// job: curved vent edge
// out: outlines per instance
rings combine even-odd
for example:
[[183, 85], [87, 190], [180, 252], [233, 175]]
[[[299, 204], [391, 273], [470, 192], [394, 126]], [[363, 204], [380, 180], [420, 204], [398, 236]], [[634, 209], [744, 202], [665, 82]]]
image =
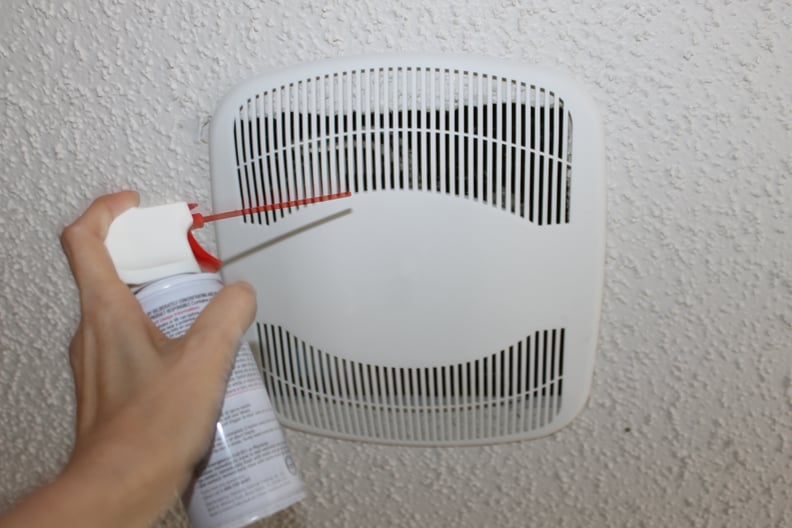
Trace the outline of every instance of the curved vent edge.
[[287, 425], [309, 431], [369, 441], [430, 445], [475, 443], [529, 436], [531, 432], [550, 425], [561, 411], [563, 398], [565, 328], [537, 331], [518, 342], [494, 354], [464, 363], [422, 368], [402, 368], [356, 362], [326, 353], [302, 340], [283, 327], [259, 322], [256, 326], [258, 341], [257, 353], [265, 382], [276, 409]]
[[[411, 190], [455, 195], [506, 211], [541, 226], [569, 223], [572, 168], [572, 118], [562, 99], [549, 89], [482, 73], [444, 69], [412, 68], [383, 68], [348, 71], [299, 81], [249, 97], [240, 108], [232, 130], [241, 209], [344, 191], [359, 193], [388, 190]], [[269, 225], [293, 210], [249, 214], [243, 221]]]

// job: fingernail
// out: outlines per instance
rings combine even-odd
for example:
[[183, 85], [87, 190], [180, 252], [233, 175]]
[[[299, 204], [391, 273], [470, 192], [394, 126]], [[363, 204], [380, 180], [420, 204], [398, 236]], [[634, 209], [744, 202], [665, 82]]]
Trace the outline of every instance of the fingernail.
[[250, 293], [255, 295], [255, 290], [251, 284], [249, 282], [245, 281], [238, 281], [232, 284], [237, 287], [239, 287], [245, 289]]

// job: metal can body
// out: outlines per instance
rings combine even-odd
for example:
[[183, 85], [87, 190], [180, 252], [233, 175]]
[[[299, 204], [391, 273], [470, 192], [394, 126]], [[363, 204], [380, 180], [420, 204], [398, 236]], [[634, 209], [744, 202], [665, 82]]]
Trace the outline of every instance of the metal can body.
[[[251, 351], [247, 344], [242, 342], [229, 380], [221, 415], [216, 427], [214, 444], [206, 467], [199, 477], [186, 506], [192, 524], [197, 528], [240, 528], [283, 509], [304, 498], [303, 488]], [[173, 339], [186, 333], [201, 311], [223, 285], [218, 274], [199, 273], [174, 276], [150, 283], [135, 293], [144, 311], [164, 334]]]

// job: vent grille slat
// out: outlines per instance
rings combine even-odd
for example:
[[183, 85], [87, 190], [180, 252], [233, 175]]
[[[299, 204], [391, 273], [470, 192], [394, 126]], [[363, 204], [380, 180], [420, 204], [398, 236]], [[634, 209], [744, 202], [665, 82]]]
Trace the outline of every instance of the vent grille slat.
[[538, 331], [492, 355], [464, 363], [423, 368], [404, 368], [367, 364], [333, 356], [316, 348], [280, 326], [257, 322], [258, 353], [265, 385], [280, 416], [289, 424], [311, 430], [323, 430], [354, 438], [377, 441], [438, 445], [481, 441], [526, 433], [549, 425], [562, 410], [565, 328]]
[[[373, 172], [370, 188], [374, 190], [384, 189], [388, 179], [387, 162], [383, 162], [383, 157], [388, 151], [382, 147], [385, 140], [384, 131], [378, 132], [372, 131], [380, 127], [376, 126], [372, 126], [371, 141], [373, 144], [373, 158], [372, 162]], [[388, 84], [381, 82], [381, 72], [377, 72], [372, 76], [368, 71], [367, 74], [372, 80], [373, 107], [376, 111], [377, 117], [379, 117], [383, 114], [382, 105], [387, 103], [387, 93], [381, 100], [381, 89], [385, 88]], [[367, 107], [367, 116], [369, 111]]]
[[288, 186], [290, 199], [294, 200], [303, 198], [304, 196], [300, 189], [301, 179], [299, 172], [295, 165], [294, 137], [296, 132], [296, 127], [293, 121], [294, 113], [293, 108], [298, 105], [293, 96], [294, 85], [289, 85], [283, 89], [282, 94], [284, 102], [282, 105], [284, 118], [283, 123], [284, 153], [284, 158], [285, 175]]
[[532, 162], [530, 199], [531, 203], [530, 214], [530, 220], [541, 225], [541, 215], [539, 212], [541, 177], [541, 157], [536, 155], [537, 151], [541, 149], [541, 114], [541, 108], [540, 93], [537, 93], [536, 88], [531, 88], [532, 104], [530, 108], [531, 114], [531, 122], [533, 125], [533, 133], [531, 137], [531, 156]]
[[[395, 67], [345, 71], [295, 82], [253, 95], [241, 106], [233, 128], [240, 206], [244, 208], [350, 190], [355, 193], [394, 190], [437, 192], [462, 197], [514, 214], [540, 226], [569, 223], [572, 164], [572, 118], [559, 95], [542, 87], [477, 72], [429, 68]], [[246, 215], [242, 221], [268, 225], [299, 208]]]
[[[261, 120], [257, 117], [262, 114], [259, 107], [262, 98], [257, 96], [252, 105], [248, 103], [248, 113], [250, 113], [251, 105], [255, 119], [255, 132], [253, 123], [249, 123], [250, 133], [248, 135], [250, 139], [250, 151], [253, 157], [251, 165], [251, 178], [253, 182], [253, 189], [254, 203], [258, 206], [263, 205], [262, 200], [266, 203], [266, 191], [263, 186], [263, 172], [262, 163], [263, 155], [261, 141], [262, 136], [260, 128]], [[262, 219], [261, 213], [249, 216], [249, 219], [255, 218], [258, 223], [261, 223]]]

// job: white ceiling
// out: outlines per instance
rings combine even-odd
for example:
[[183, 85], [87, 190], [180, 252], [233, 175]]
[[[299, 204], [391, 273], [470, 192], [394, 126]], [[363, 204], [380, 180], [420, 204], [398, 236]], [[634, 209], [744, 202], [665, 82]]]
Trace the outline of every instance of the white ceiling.
[[[606, 284], [594, 388], [587, 408], [569, 427], [545, 439], [491, 447], [450, 449], [400, 448], [343, 442], [291, 432], [287, 435], [310, 496], [299, 507], [264, 522], [263, 526], [399, 527], [650, 526], [792, 526], [792, 241], [789, 202], [792, 197], [792, 6], [785, 1], [675, 0], [658, 6], [626, 0], [578, 1], [356, 1], [154, 0], [149, 2], [4, 0], [0, 31], [0, 176], [2, 292], [0, 299], [0, 508], [55, 473], [69, 452], [73, 406], [66, 348], [78, 314], [76, 293], [58, 244], [57, 234], [95, 195], [129, 186], [140, 190], [146, 204], [188, 199], [209, 204], [207, 125], [218, 99], [239, 81], [272, 67], [332, 56], [378, 51], [472, 52], [558, 67], [588, 86], [604, 116], [609, 184]], [[184, 519], [178, 509], [167, 514], [161, 526], [184, 526]]]

